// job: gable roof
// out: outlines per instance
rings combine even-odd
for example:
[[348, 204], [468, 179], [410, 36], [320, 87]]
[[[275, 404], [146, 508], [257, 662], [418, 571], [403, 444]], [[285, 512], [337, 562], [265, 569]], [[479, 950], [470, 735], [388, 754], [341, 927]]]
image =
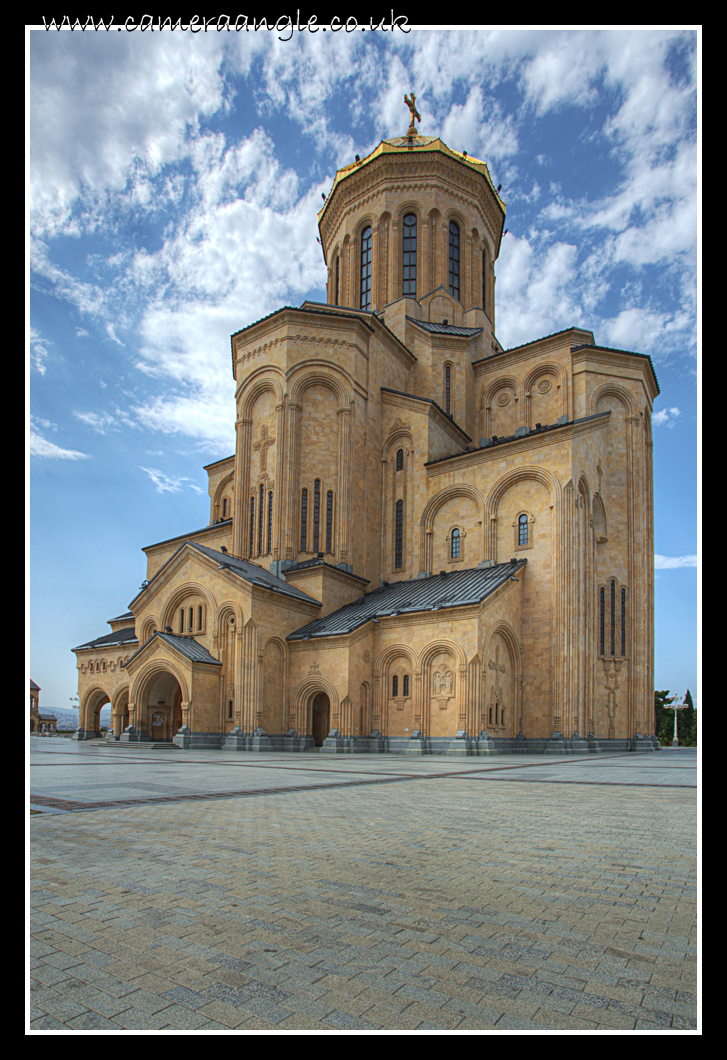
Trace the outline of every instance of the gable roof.
[[488, 567], [442, 573], [428, 578], [386, 584], [374, 591], [324, 617], [309, 623], [288, 635], [287, 640], [306, 640], [311, 638], [347, 634], [371, 620], [395, 615], [437, 610], [479, 603], [526, 566], [526, 559]]
[[72, 649], [73, 652], [77, 651], [101, 647], [109, 647], [117, 645], [125, 645], [138, 642], [134, 627], [126, 627], [106, 635], [84, 643]]
[[217, 564], [218, 569], [224, 569], [250, 583], [273, 592], [279, 593], [321, 607], [321, 602], [282, 580], [251, 561], [241, 559], [190, 540], [185, 540], [156, 573], [152, 579], [142, 588], [132, 602], [136, 600], [154, 584], [156, 580], [169, 566], [185, 547], [189, 547]]
[[143, 650], [157, 637], [191, 661], [211, 664], [222, 666], [221, 661], [215, 658], [206, 648], [190, 637], [183, 636], [157, 631], [130, 658], [124, 665], [125, 669], [136, 657]]

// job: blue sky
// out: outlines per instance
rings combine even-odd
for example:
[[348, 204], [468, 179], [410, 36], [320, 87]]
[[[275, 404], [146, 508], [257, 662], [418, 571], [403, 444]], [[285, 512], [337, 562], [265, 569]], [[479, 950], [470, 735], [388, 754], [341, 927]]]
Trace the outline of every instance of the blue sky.
[[107, 620], [126, 611], [145, 574], [143, 546], [207, 525], [209, 509], [203, 465], [234, 452], [234, 395], [229, 335], [283, 305], [324, 299], [325, 268], [317, 237], [317, 212], [337, 170], [409, 124], [403, 93], [416, 92], [422, 131], [486, 161], [507, 205], [507, 233], [497, 265], [497, 337], [508, 348], [574, 325], [589, 328], [599, 344], [651, 355], [661, 390], [654, 416], [656, 531], [656, 687], [698, 696], [698, 265], [700, 151], [697, 136], [700, 35], [694, 30], [468, 30], [439, 28], [406, 33], [297, 34], [283, 42], [271, 33], [242, 34], [29, 32], [29, 666], [45, 706], [67, 707], [77, 690], [73, 646], [110, 631]]

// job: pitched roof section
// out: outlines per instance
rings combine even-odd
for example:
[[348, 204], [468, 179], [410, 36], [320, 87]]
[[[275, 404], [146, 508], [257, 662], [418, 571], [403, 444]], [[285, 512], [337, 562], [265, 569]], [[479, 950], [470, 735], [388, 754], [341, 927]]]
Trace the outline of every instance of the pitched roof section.
[[221, 661], [217, 659], [204, 647], [192, 638], [156, 631], [149, 640], [136, 651], [124, 666], [125, 669], [136, 657], [142, 651], [156, 638], [158, 638], [192, 662], [212, 664], [222, 666]]
[[348, 634], [371, 620], [395, 615], [437, 610], [479, 603], [527, 565], [525, 559], [489, 567], [450, 572], [423, 579], [405, 581], [387, 584], [330, 614], [306, 625], [288, 635], [287, 640], [306, 640], [312, 638]]
[[70, 650], [77, 651], [103, 647], [109, 647], [119, 645], [127, 645], [138, 642], [134, 627], [127, 627], [85, 643]]
[[407, 316], [407, 320], [422, 328], [427, 331], [434, 333], [471, 337], [482, 332], [484, 328], [478, 327], [465, 327], [441, 323], [419, 320], [411, 316]]
[[251, 562], [231, 556], [194, 542], [184, 542], [197, 551], [217, 562], [220, 567], [225, 569], [251, 583], [267, 590], [289, 596], [320, 607], [321, 602], [282, 580], [263, 568]]

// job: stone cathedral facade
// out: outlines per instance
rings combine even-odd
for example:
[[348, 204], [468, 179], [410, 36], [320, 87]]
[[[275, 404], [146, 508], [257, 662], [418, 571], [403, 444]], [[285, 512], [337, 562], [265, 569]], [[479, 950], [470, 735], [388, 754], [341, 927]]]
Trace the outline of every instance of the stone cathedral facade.
[[410, 129], [339, 171], [319, 215], [320, 242], [328, 269], [327, 302], [282, 308], [231, 336], [232, 372], [236, 382], [236, 453], [209, 465], [209, 524], [147, 547], [147, 578], [126, 612], [109, 621], [112, 631], [76, 648], [81, 708], [79, 739], [99, 737], [99, 708], [111, 703], [113, 739], [235, 750], [488, 754], [507, 751], [562, 753], [659, 747], [653, 735], [653, 517], [651, 410], [659, 388], [648, 356], [599, 346], [591, 332], [575, 327], [505, 350], [495, 336], [495, 266], [505, 228], [505, 207], [484, 163], [416, 131], [414, 109]]

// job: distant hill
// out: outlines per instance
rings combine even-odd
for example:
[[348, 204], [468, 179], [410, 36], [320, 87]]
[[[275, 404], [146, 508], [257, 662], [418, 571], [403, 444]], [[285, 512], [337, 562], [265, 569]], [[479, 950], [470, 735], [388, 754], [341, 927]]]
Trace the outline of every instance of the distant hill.
[[[41, 713], [55, 714], [57, 721], [57, 726], [59, 730], [76, 730], [79, 726], [79, 714], [77, 710], [62, 708], [58, 708], [45, 704], [41, 702], [40, 709]], [[110, 727], [111, 721], [111, 710], [110, 705], [101, 709], [101, 726]]]

